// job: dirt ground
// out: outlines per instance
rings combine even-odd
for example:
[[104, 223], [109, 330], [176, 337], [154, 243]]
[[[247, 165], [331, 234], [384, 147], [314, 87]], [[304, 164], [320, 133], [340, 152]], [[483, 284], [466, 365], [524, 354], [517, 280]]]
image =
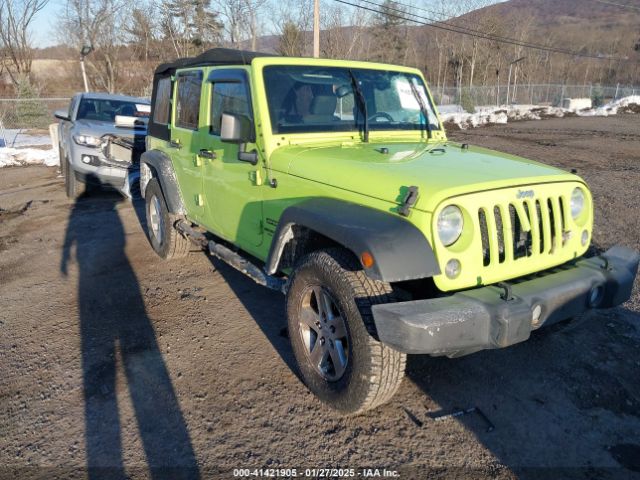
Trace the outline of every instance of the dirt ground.
[[[533, 333], [531, 340], [504, 350], [488, 351], [457, 359], [410, 356], [405, 381], [391, 403], [360, 417], [341, 418], [320, 404], [298, 380], [284, 327], [283, 296], [258, 286], [228, 267], [194, 251], [185, 261], [163, 262], [151, 251], [141, 227], [140, 210], [110, 193], [72, 202], [66, 199], [55, 168], [33, 167], [0, 169], [0, 478], [87, 478], [87, 463], [95, 467], [89, 478], [233, 478], [233, 468], [328, 468], [376, 468], [398, 469], [400, 478], [640, 478], [640, 288], [626, 305]], [[597, 205], [594, 244], [599, 250], [620, 243], [640, 250], [640, 114], [605, 118], [572, 118], [519, 123], [451, 133], [454, 139], [499, 149], [578, 171], [590, 184]], [[435, 422], [427, 413], [478, 406], [496, 427], [490, 433], [477, 413]]]

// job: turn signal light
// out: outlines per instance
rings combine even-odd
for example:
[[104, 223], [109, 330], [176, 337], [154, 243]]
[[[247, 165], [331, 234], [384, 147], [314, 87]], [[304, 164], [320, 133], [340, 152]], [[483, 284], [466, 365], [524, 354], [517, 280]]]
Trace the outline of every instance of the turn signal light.
[[361, 254], [361, 258], [360, 258], [362, 265], [366, 268], [371, 268], [374, 264], [374, 260], [372, 255], [368, 252], [365, 252]]

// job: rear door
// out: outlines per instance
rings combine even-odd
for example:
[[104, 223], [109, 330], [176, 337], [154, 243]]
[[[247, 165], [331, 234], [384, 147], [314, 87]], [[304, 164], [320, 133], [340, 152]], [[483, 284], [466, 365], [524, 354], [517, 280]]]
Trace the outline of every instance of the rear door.
[[198, 68], [185, 70], [178, 72], [174, 84], [174, 96], [171, 131], [169, 148], [180, 186], [188, 216], [195, 221], [201, 221], [204, 210], [204, 204], [202, 174], [202, 164], [196, 152], [197, 139], [200, 132], [201, 117], [200, 113], [203, 78], [203, 70]]

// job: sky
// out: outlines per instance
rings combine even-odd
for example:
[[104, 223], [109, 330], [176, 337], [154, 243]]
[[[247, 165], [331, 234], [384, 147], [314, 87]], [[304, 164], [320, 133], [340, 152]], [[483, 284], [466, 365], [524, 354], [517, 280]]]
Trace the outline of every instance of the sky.
[[55, 33], [55, 27], [59, 14], [64, 8], [65, 0], [49, 0], [49, 2], [42, 11], [40, 11], [33, 21], [33, 26], [31, 31], [31, 35], [33, 40], [34, 46], [39, 47], [46, 47], [54, 45], [58, 43], [58, 39]]
[[[64, 9], [67, 0], [50, 0], [45, 7], [34, 19], [31, 31], [34, 46], [41, 48], [56, 45], [59, 41], [56, 31], [56, 25], [59, 15]], [[423, 8], [437, 8], [437, 5], [442, 4], [444, 0], [397, 0], [405, 4], [411, 4]], [[476, 0], [485, 4], [499, 3], [506, 0]], [[460, 0], [451, 0], [446, 3], [453, 4], [460, 2]], [[322, 13], [322, 4], [331, 0], [321, 0], [321, 15]], [[213, 0], [212, 3], [215, 6], [216, 1], [225, 1], [223, 0]], [[160, 0], [150, 0], [154, 2]], [[277, 0], [271, 0], [270, 1], [277, 2]]]

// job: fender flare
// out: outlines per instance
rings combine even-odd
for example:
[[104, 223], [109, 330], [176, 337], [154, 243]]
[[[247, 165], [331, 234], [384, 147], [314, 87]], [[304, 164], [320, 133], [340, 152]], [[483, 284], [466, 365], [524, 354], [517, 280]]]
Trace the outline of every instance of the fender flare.
[[183, 200], [181, 195], [173, 165], [170, 158], [163, 152], [156, 150], [151, 150], [143, 153], [140, 158], [141, 168], [141, 175], [143, 174], [142, 170], [146, 166], [150, 167], [153, 172], [153, 177], [158, 179], [163, 194], [167, 203], [167, 207], [170, 213], [175, 214], [182, 215], [186, 213]]
[[318, 233], [351, 250], [359, 260], [363, 252], [369, 252], [374, 258], [373, 266], [364, 269], [367, 275], [373, 279], [388, 282], [397, 282], [431, 277], [441, 272], [431, 245], [420, 230], [410, 222], [396, 215], [364, 206], [331, 198], [314, 198], [286, 208], [281, 216], [273, 238], [265, 268], [268, 274], [274, 275], [278, 270], [282, 254], [287, 243], [295, 237], [293, 226], [303, 226]]

